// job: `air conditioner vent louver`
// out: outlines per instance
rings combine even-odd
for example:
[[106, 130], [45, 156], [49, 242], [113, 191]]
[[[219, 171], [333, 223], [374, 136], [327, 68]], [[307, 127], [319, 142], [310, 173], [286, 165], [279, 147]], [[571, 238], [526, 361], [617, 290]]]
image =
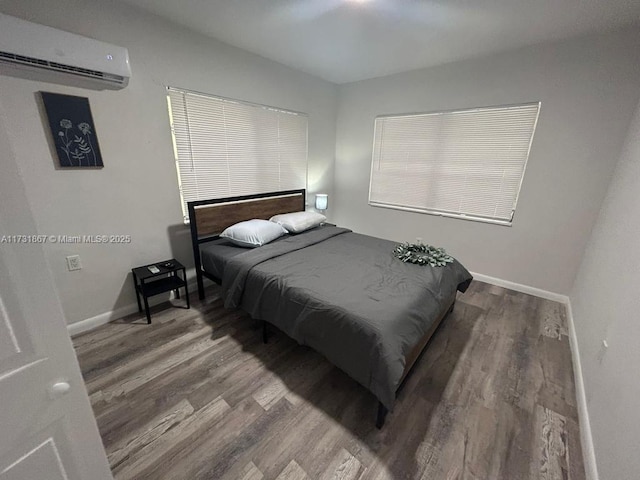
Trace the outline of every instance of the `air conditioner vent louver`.
[[0, 58], [3, 58], [15, 61], [21, 63], [39, 65], [46, 65], [47, 63], [46, 61], [27, 57], [6, 52], [0, 52]]
[[68, 73], [88, 78], [102, 79], [124, 84], [126, 79], [121, 76], [109, 74], [102, 72], [64, 64], [44, 60], [0, 51], [0, 61], [4, 61], [13, 64], [20, 64], [30, 66], [37, 66], [41, 68]]

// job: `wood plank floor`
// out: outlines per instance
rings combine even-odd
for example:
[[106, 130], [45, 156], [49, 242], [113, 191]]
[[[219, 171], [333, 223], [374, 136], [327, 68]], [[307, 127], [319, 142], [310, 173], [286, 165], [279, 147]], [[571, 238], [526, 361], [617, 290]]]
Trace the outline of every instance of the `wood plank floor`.
[[401, 390], [396, 406], [381, 432], [374, 427], [376, 401], [373, 396], [313, 351], [298, 345], [281, 332], [273, 332], [269, 344], [262, 344], [260, 325], [241, 313], [223, 309], [216, 287], [210, 290], [206, 302], [193, 301], [191, 310], [163, 307], [156, 308], [150, 326], [138, 314], [75, 337], [74, 343], [114, 476], [118, 479], [246, 479], [427, 479], [431, 480], [540, 479], [584, 480], [571, 359], [563, 305], [475, 281], [465, 295], [460, 295], [454, 312], [443, 322]]

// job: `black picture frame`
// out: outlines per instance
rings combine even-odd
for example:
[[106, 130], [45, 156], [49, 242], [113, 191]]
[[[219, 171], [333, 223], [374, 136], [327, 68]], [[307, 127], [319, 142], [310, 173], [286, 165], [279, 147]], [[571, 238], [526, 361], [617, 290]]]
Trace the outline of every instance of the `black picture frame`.
[[95, 126], [92, 115], [88, 98], [47, 92], [40, 92], [45, 109], [53, 141], [58, 158], [60, 167], [81, 168], [100, 168], [104, 166], [101, 154]]

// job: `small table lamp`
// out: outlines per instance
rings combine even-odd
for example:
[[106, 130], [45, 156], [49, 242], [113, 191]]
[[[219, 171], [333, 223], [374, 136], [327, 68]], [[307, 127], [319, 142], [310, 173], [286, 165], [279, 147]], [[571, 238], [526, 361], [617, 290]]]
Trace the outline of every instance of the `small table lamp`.
[[323, 213], [328, 209], [328, 195], [326, 194], [316, 194], [315, 197], [315, 208]]

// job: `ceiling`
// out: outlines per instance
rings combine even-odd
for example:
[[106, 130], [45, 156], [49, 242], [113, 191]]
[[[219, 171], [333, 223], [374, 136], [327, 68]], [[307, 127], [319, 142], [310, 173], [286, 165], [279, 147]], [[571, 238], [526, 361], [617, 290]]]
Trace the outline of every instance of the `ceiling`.
[[180, 0], [122, 0], [127, 3], [164, 17], [198, 32], [335, 83], [346, 83], [416, 69], [595, 31], [607, 30], [640, 21], [640, 0]]

